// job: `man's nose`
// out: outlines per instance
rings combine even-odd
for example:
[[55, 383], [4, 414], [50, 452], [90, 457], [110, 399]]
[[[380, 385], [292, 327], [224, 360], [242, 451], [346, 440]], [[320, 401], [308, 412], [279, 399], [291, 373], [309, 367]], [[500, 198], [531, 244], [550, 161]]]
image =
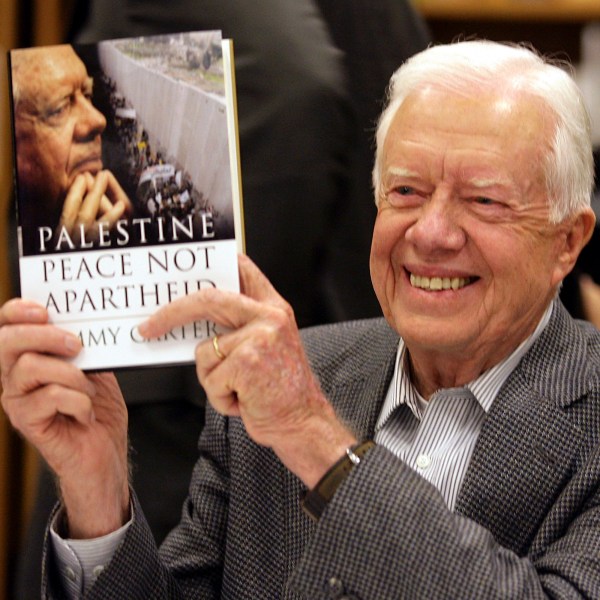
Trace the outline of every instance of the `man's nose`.
[[77, 118], [75, 134], [78, 139], [82, 139], [93, 138], [103, 132], [106, 127], [106, 119], [102, 113], [93, 105], [90, 99], [82, 94], [77, 100]]
[[461, 223], [459, 202], [453, 199], [450, 192], [437, 189], [421, 207], [414, 222], [406, 231], [406, 240], [412, 243], [421, 252], [425, 254], [440, 254], [459, 251], [465, 245], [467, 237]]

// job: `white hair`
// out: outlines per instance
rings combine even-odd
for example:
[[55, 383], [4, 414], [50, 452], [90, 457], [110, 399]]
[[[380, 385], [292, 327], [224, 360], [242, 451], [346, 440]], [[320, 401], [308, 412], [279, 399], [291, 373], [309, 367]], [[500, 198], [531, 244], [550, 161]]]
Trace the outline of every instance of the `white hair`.
[[555, 119], [555, 127], [548, 154], [545, 158], [544, 169], [551, 221], [557, 223], [590, 205], [594, 182], [594, 167], [592, 149], [590, 120], [580, 91], [567, 70], [567, 63], [552, 62], [526, 46], [479, 40], [457, 42], [445, 45], [433, 46], [411, 57], [394, 73], [390, 81], [387, 105], [380, 118], [376, 134], [376, 153], [373, 177], [376, 202], [380, 197], [381, 155], [384, 141], [394, 116], [404, 101], [410, 94], [432, 86], [469, 97], [481, 94], [482, 88], [493, 91], [504, 90], [508, 93], [519, 92], [534, 96], [549, 108]]

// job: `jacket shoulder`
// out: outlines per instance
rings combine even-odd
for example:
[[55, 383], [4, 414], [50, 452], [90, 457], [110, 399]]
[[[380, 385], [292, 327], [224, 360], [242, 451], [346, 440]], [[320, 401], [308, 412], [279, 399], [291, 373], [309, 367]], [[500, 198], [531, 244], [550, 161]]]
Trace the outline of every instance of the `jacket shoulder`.
[[362, 379], [369, 376], [375, 366], [387, 363], [396, 352], [400, 337], [389, 325], [384, 318], [372, 318], [311, 327], [302, 330], [301, 335], [308, 358], [312, 368], [319, 378], [334, 382], [337, 378], [346, 381], [353, 379]]
[[587, 322], [573, 319], [562, 305], [557, 303], [554, 309], [550, 322], [522, 361], [521, 368], [525, 377], [535, 389], [544, 396], [555, 399], [557, 403], [564, 406], [583, 396], [598, 395], [600, 387], [600, 331]]

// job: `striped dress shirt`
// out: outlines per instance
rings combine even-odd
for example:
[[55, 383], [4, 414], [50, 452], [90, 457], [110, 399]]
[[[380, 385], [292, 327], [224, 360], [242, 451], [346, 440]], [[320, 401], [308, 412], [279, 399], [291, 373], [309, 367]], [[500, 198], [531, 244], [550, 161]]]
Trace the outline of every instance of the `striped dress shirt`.
[[394, 374], [376, 427], [375, 441], [387, 448], [437, 488], [444, 498], [449, 508], [453, 509], [477, 439], [490, 408], [504, 382], [546, 326], [552, 313], [552, 303], [547, 309], [534, 332], [505, 359], [462, 387], [442, 389], [435, 392], [428, 401], [421, 397], [410, 381], [408, 362], [408, 351], [402, 339], [399, 344]]

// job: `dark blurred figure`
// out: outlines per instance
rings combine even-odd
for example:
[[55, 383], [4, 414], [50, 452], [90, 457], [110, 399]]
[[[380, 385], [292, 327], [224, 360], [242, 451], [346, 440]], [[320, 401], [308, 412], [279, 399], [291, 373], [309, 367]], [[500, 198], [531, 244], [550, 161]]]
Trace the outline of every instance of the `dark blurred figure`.
[[431, 41], [430, 34], [423, 19], [412, 7], [410, 2], [394, 0], [380, 0], [369, 2], [362, 0], [317, 0], [322, 16], [327, 24], [334, 43], [343, 53], [345, 71], [347, 75], [347, 86], [357, 124], [350, 160], [353, 165], [345, 202], [352, 208], [340, 212], [328, 251], [333, 265], [323, 282], [333, 320], [337, 321], [376, 315], [378, 307], [373, 303], [374, 297], [370, 291], [363, 291], [364, 282], [370, 282], [368, 257], [376, 211], [373, 198], [371, 171], [374, 146], [373, 138], [377, 120], [383, 108], [385, 92], [392, 74], [405, 59], [425, 48]]
[[587, 245], [582, 251], [574, 269], [564, 280], [560, 293], [561, 299], [570, 313], [573, 317], [588, 320], [593, 323], [596, 327], [600, 328], [600, 201], [600, 148], [596, 148], [594, 152], [596, 179], [596, 186], [592, 204], [597, 220], [592, 237]]
[[[380, 310], [369, 280], [369, 254], [372, 230], [376, 212], [371, 184], [374, 129], [383, 104], [383, 92], [393, 71], [409, 56], [426, 47], [430, 40], [425, 25], [406, 0], [382, 0], [366, 3], [356, 0], [319, 0], [318, 5], [309, 0], [269, 0], [258, 3], [208, 0], [94, 0], [78, 2], [70, 41], [81, 42], [184, 31], [220, 29], [234, 44], [247, 252], [293, 307], [300, 326], [379, 315]], [[196, 444], [203, 422], [203, 395], [192, 367], [123, 372], [118, 377], [128, 405], [134, 483], [158, 544], [177, 522], [197, 453]], [[17, 573], [16, 599], [39, 597], [42, 537], [47, 517], [56, 499], [51, 473], [42, 468], [34, 514]]]

